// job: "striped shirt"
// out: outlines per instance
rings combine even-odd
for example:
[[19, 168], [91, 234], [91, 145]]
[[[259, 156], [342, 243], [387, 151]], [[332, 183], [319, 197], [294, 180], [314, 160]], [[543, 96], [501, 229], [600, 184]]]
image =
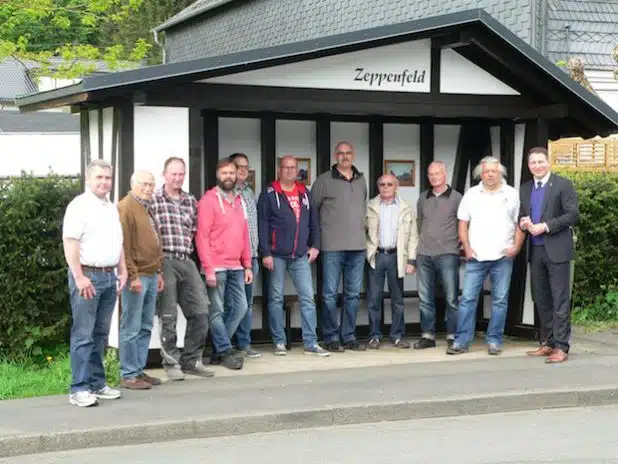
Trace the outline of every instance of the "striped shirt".
[[399, 205], [399, 201], [396, 196], [389, 204], [383, 200], [380, 202], [379, 213], [380, 217], [379, 228], [379, 242], [378, 246], [381, 248], [388, 249], [396, 248], [397, 244], [397, 232], [399, 213], [400, 209]]
[[247, 211], [248, 224], [251, 250], [252, 257], [258, 257], [258, 230], [257, 207], [255, 195], [248, 184], [241, 185], [243, 186], [238, 185], [237, 190], [244, 199]]
[[169, 196], [163, 187], [154, 193], [150, 207], [150, 212], [154, 220], [162, 241], [164, 256], [170, 258], [186, 258], [193, 252], [193, 240], [197, 227], [197, 202], [194, 196], [181, 190], [181, 195], [179, 199], [175, 199]]

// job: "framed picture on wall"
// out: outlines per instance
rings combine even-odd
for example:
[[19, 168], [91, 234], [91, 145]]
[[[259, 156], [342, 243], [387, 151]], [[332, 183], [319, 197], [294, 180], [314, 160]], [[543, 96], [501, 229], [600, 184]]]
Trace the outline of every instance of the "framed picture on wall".
[[250, 169], [248, 173], [248, 178], [247, 176], [246, 182], [255, 193], [255, 171], [254, 169]]
[[[298, 165], [298, 175], [297, 179], [299, 182], [309, 186], [311, 183], [311, 158], [296, 158]], [[279, 179], [279, 175], [278, 175], [280, 163], [281, 158], [277, 158], [276, 165], [276, 169], [277, 173], [276, 176], [277, 180]]]
[[401, 187], [415, 187], [415, 160], [384, 160], [384, 174], [390, 174], [396, 176]]

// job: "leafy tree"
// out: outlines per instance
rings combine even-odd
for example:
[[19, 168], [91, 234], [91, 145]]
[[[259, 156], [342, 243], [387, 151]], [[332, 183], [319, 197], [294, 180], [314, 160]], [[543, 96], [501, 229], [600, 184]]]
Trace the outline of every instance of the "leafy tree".
[[141, 38], [145, 38], [150, 47], [145, 57], [148, 64], [160, 64], [162, 55], [162, 47], [155, 43], [151, 30], [190, 5], [195, 2], [193, 0], [149, 0], [142, 3], [136, 11], [124, 20], [115, 22], [107, 22], [102, 29], [101, 36], [101, 41], [111, 43], [120, 44], [127, 48]]
[[[144, 37], [135, 37], [133, 42], [101, 44], [100, 35], [102, 28], [121, 23], [129, 18], [144, 4], [146, 0], [0, 0], [0, 61], [10, 56], [22, 61], [31, 60], [41, 63], [39, 72], [57, 77], [73, 78], [81, 76], [96, 69], [94, 64], [84, 64], [89, 60], [105, 60], [111, 69], [120, 69], [143, 59], [152, 47]], [[65, 65], [53, 68], [49, 59], [53, 57], [61, 58]]]

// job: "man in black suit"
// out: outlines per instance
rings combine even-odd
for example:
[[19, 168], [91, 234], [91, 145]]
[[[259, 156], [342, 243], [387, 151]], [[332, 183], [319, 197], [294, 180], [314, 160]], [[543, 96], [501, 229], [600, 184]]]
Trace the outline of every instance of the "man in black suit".
[[571, 329], [570, 316], [570, 282], [571, 262], [574, 257], [573, 226], [579, 221], [579, 214], [577, 194], [570, 180], [550, 172], [550, 167], [547, 150], [542, 147], [534, 147], [528, 153], [528, 166], [534, 178], [520, 186], [520, 228], [528, 233], [528, 257], [530, 264], [532, 297], [537, 307], [540, 323], [541, 345], [538, 349], [526, 353], [531, 356], [547, 356], [546, 363], [558, 363], [567, 361]]

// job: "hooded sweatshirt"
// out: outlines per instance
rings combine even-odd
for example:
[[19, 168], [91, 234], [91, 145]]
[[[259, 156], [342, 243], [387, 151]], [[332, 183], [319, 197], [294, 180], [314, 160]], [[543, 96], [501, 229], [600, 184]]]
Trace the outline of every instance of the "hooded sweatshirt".
[[263, 257], [276, 256], [287, 258], [298, 258], [307, 254], [310, 247], [319, 249], [319, 227], [317, 211], [312, 207], [311, 196], [304, 184], [296, 181], [294, 190], [290, 192], [284, 191], [279, 181], [275, 181], [260, 195], [258, 203], [258, 216], [259, 248]]
[[234, 191], [234, 198], [231, 203], [219, 187], [214, 187], [206, 192], [198, 203], [197, 214], [197, 230], [195, 240], [198, 254], [203, 271], [207, 278], [214, 279], [217, 271], [236, 269], [251, 269], [251, 255], [246, 206], [242, 197], [238, 192]]

